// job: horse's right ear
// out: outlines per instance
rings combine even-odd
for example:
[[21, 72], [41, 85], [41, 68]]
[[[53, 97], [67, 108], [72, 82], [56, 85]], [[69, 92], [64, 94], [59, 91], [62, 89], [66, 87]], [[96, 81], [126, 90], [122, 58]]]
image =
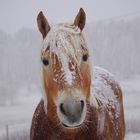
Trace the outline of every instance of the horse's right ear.
[[37, 18], [37, 22], [39, 30], [41, 33], [43, 37], [43, 40], [45, 38], [47, 34], [50, 30], [51, 29], [49, 24], [47, 20], [43, 14], [42, 10], [38, 15]]
[[83, 9], [84, 8], [80, 8], [79, 12], [76, 17], [74, 23], [74, 25], [79, 27], [81, 31], [83, 30], [86, 22], [86, 15]]

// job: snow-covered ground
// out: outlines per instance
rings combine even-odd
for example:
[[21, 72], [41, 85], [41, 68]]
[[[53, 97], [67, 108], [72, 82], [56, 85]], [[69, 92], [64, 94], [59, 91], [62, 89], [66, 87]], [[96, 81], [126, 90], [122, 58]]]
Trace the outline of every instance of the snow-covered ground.
[[[31, 95], [26, 92], [28, 92], [27, 89], [22, 88], [20, 92], [25, 96], [19, 96], [17, 100], [16, 98], [16, 102], [15, 105], [10, 106], [10, 105], [0, 107], [0, 140], [3, 139], [2, 136], [6, 135], [6, 125], [8, 125], [9, 133], [9, 135], [11, 135], [15, 132], [17, 136], [20, 132], [25, 133], [26, 137], [30, 134], [26, 132], [29, 130], [31, 122], [31, 119], [36, 106], [39, 101], [41, 97], [41, 94], [39, 89], [35, 94], [31, 94]], [[133, 79], [120, 82], [120, 86], [121, 85], [124, 92], [124, 96], [123, 94], [124, 100], [124, 104], [125, 116], [126, 120], [127, 134], [125, 140], [139, 140], [140, 138], [140, 100], [140, 76], [138, 76], [134, 78]], [[12, 139], [16, 139], [15, 137]]]
[[[6, 132], [7, 126], [8, 124], [9, 136], [14, 134], [15, 135], [17, 135], [23, 133], [21, 134], [27, 136], [30, 134], [26, 132], [29, 130], [31, 122], [32, 116], [36, 107], [37, 103], [40, 101], [41, 97], [41, 91], [38, 89], [33, 89], [37, 91], [32, 91], [33, 94], [30, 94], [31, 91], [27, 88], [24, 87], [19, 90], [19, 95], [14, 101], [14, 105], [12, 105], [0, 106], [0, 139], [4, 140], [3, 136], [4, 137], [6, 136]], [[13, 135], [14, 138], [11, 140], [19, 140], [20, 135], [16, 138]], [[24, 138], [23, 140], [25, 140]]]

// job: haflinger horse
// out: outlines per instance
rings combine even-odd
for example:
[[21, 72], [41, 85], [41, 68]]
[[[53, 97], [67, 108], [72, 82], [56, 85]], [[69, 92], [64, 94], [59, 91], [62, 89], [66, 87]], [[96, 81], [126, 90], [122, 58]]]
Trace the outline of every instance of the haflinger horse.
[[30, 140], [124, 140], [125, 132], [124, 112], [123, 107], [122, 92], [120, 87], [111, 74], [102, 68], [96, 67], [92, 70], [92, 65], [91, 61], [90, 52], [84, 36], [83, 31], [85, 24], [86, 19], [86, 15], [83, 9], [81, 8], [75, 19], [73, 23], [64, 23], [56, 25], [50, 26], [47, 20], [42, 12], [39, 13], [37, 19], [38, 26], [43, 38], [41, 56], [41, 70], [43, 90], [43, 98], [38, 105], [33, 116], [31, 128], [30, 133]]

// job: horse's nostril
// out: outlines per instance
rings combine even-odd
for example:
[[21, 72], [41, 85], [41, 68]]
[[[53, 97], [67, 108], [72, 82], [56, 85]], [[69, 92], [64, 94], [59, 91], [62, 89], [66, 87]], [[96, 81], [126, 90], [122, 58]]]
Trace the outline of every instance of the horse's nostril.
[[81, 105], [81, 113], [83, 111], [84, 105], [84, 101], [82, 100], [80, 101]]
[[63, 114], [66, 115], [66, 113], [64, 109], [64, 104], [62, 102], [60, 105], [60, 109]]

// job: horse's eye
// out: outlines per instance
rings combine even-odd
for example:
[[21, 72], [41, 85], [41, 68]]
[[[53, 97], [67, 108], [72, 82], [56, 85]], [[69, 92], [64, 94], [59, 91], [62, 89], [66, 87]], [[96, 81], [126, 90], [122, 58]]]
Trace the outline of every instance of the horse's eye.
[[49, 65], [49, 61], [47, 59], [43, 59], [42, 61], [45, 66]]
[[88, 57], [88, 54], [84, 54], [82, 58], [83, 61], [87, 61]]

